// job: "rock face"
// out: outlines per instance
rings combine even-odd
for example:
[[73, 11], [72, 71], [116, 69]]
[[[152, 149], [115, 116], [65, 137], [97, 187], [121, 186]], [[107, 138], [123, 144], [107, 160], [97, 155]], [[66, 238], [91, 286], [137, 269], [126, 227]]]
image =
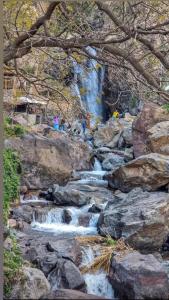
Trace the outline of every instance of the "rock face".
[[115, 121], [110, 120], [103, 126], [98, 129], [99, 130], [95, 132], [94, 137], [94, 143], [95, 147], [100, 147], [119, 148], [127, 146], [132, 146], [133, 143], [132, 138], [133, 140], [132, 133], [132, 121], [128, 121], [124, 119], [121, 119], [117, 120], [113, 120]]
[[25, 267], [23, 267], [22, 271], [23, 275], [22, 276], [23, 280], [19, 281], [17, 281], [16, 285], [13, 286], [13, 289], [11, 294], [10, 299], [39, 299], [50, 291], [50, 285], [44, 274], [39, 270], [35, 268]]
[[79, 291], [68, 289], [58, 289], [58, 290], [51, 292], [47, 294], [43, 297], [41, 299], [55, 300], [57, 299], [61, 300], [62, 299], [68, 300], [66, 299], [78, 299], [76, 300], [84, 299], [88, 300], [93, 299], [105, 299], [105, 298], [94, 295], [84, 293]]
[[134, 252], [128, 254], [121, 258], [117, 256], [113, 259], [112, 264], [112, 269], [113, 273], [111, 276], [111, 281], [116, 291], [118, 291], [119, 297], [121, 299], [168, 299], [169, 289], [169, 283], [167, 275], [167, 272], [162, 264], [151, 254], [147, 255], [143, 255], [138, 252]]
[[[30, 237], [29, 235], [24, 236], [19, 242], [22, 253], [24, 258], [32, 263], [35, 263], [37, 267], [41, 269], [47, 276], [49, 274], [51, 263], [53, 268], [58, 258], [64, 258], [70, 260], [78, 266], [80, 264], [81, 260], [81, 256], [82, 256], [80, 247], [78, 242], [74, 239], [57, 239], [56, 241], [56, 238], [51, 236], [42, 236], [37, 234], [31, 238]], [[51, 257], [52, 260], [48, 259]]]
[[124, 160], [123, 157], [112, 153], [108, 153], [110, 154], [107, 154], [105, 159], [103, 160], [102, 164], [103, 170], [110, 171], [110, 170], [114, 170], [120, 166], [124, 164]]
[[[98, 131], [95, 132], [94, 137], [94, 143], [96, 147], [104, 147], [112, 145], [111, 146], [112, 148], [117, 146], [119, 137], [120, 129], [121, 129], [119, 124], [116, 122], [109, 124], [107, 124], [102, 127], [99, 128]], [[118, 135], [118, 140], [117, 138]]]
[[111, 201], [109, 201], [103, 213], [101, 213], [98, 223], [98, 229], [102, 235], [110, 234], [114, 239], [124, 238], [134, 249], [138, 249], [145, 252], [157, 251], [161, 248], [164, 241], [167, 237], [169, 230], [169, 194], [162, 192], [144, 192], [138, 188], [133, 190], [127, 194], [123, 193], [119, 193], [115, 195]]
[[74, 205], [80, 207], [90, 202], [91, 197], [88, 196], [84, 193], [76, 189], [71, 188], [71, 186], [68, 186], [62, 187], [58, 185], [54, 185], [52, 197], [55, 204], [60, 205]]
[[48, 279], [51, 285], [52, 290], [55, 290], [59, 288], [64, 288], [71, 289], [80, 290], [84, 292], [86, 291], [86, 287], [84, 279], [79, 270], [71, 261], [64, 259], [58, 259], [55, 268], [49, 273], [48, 278]]
[[29, 189], [46, 189], [55, 183], [63, 184], [65, 182], [70, 178], [73, 170], [90, 169], [90, 150], [87, 144], [80, 142], [71, 140], [67, 135], [62, 135], [60, 132], [55, 138], [49, 138], [41, 136], [35, 135], [26, 135], [22, 138], [12, 138], [5, 141], [5, 147], [9, 147], [14, 149], [19, 152], [23, 168], [22, 185], [26, 185]]
[[165, 121], [167, 122], [162, 122], [158, 123], [148, 130], [147, 146], [150, 151], [166, 155], [169, 155], [169, 121]]
[[150, 153], [152, 154], [144, 155], [130, 162], [125, 165], [120, 167], [110, 174], [109, 174], [104, 177], [108, 180], [110, 187], [119, 189], [124, 192], [128, 192], [136, 187], [141, 187], [145, 190], [154, 191], [168, 184], [169, 182], [169, 156], [166, 156], [154, 153]]
[[149, 103], [144, 105], [142, 110], [138, 117], [133, 123], [133, 141], [134, 153], [135, 157], [138, 157], [145, 154], [149, 151], [146, 143], [148, 135], [147, 131], [153, 126], [158, 123], [164, 121], [168, 121], [169, 119], [169, 113], [157, 105], [155, 104]]

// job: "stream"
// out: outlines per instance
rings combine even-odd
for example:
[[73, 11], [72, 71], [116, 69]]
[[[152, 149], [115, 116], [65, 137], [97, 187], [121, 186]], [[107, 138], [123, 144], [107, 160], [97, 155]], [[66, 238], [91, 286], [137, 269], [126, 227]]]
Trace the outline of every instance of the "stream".
[[[31, 225], [33, 230], [34, 230], [46, 233], [51, 233], [55, 236], [64, 235], [64, 237], [81, 236], [89, 236], [98, 235], [97, 228], [97, 224], [100, 213], [88, 213], [88, 209], [96, 202], [92, 201], [91, 203], [80, 208], [72, 207], [56, 207], [49, 210], [45, 210], [43, 215], [34, 215], [33, 221]], [[106, 273], [101, 270], [93, 274], [89, 273], [83, 275], [86, 283], [87, 289], [87, 293], [92, 294], [110, 299], [114, 299], [114, 294], [113, 289], [111, 285], [108, 280]], [[102, 171], [101, 165], [99, 161], [95, 158], [95, 163], [92, 171], [87, 171], [79, 172], [80, 179], [75, 182], [71, 182], [70, 184], [83, 187], [85, 191], [85, 186], [103, 187], [107, 187], [107, 182], [103, 179], [104, 171]], [[91, 264], [94, 259], [99, 253], [89, 246], [85, 246], [87, 247], [82, 247], [82, 266]], [[86, 225], [80, 224], [80, 218], [89, 214], [90, 217]], [[65, 223], [63, 218], [65, 209], [71, 217], [69, 224]], [[99, 205], [103, 208], [107, 205], [107, 200]], [[35, 197], [34, 202], [39, 201], [39, 199]]]

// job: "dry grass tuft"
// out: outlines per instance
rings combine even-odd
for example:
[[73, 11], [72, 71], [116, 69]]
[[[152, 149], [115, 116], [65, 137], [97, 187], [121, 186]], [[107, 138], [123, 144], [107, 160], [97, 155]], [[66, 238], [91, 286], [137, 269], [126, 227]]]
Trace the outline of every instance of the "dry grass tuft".
[[87, 266], [82, 266], [80, 270], [82, 274], [89, 273], [94, 273], [101, 269], [102, 269], [108, 274], [110, 270], [111, 260], [113, 256], [114, 255], [118, 253], [118, 256], [122, 256], [131, 251], [133, 251], [133, 249], [125, 243], [123, 239], [119, 239], [118, 241], [113, 240], [110, 236], [102, 237], [93, 236], [91, 237], [77, 237], [77, 239], [81, 245], [89, 245], [93, 246], [99, 244], [100, 244], [100, 255], [95, 258], [92, 264], [91, 264]]

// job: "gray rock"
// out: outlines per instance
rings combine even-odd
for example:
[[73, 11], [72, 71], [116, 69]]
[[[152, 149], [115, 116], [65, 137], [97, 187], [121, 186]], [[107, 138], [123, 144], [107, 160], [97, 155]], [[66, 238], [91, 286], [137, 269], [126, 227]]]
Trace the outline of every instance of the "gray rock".
[[110, 171], [110, 170], [114, 170], [120, 166], [124, 164], [124, 158], [118, 155], [112, 153], [108, 153], [110, 154], [107, 154], [105, 159], [103, 160], [102, 164], [103, 170]]
[[133, 160], [134, 156], [133, 149], [133, 147], [129, 148], [126, 148], [124, 154], [124, 160], [125, 162], [129, 162], [129, 161]]
[[35, 268], [26, 267], [22, 267], [22, 280], [17, 280], [16, 284], [13, 287], [10, 297], [10, 299], [36, 299], [34, 300], [39, 299], [50, 291], [50, 285], [44, 274], [39, 270]]
[[71, 261], [64, 259], [59, 259], [57, 262], [56, 267], [49, 273], [48, 278], [49, 281], [51, 285], [52, 290], [55, 290], [59, 288], [64, 288], [71, 289], [80, 290], [84, 292], [86, 291], [86, 287], [84, 279], [79, 270]]
[[53, 202], [58, 205], [74, 205], [79, 207], [89, 203], [90, 199], [90, 197], [88, 196], [86, 196], [86, 194], [76, 189], [71, 188], [69, 184], [69, 186], [62, 187], [57, 185], [54, 185], [53, 194], [52, 193], [53, 198]]
[[64, 223], [69, 224], [70, 223], [72, 219], [71, 212], [69, 210], [65, 209], [64, 209], [62, 218]]
[[31, 206], [27, 205], [23, 205], [25, 206], [21, 206], [13, 208], [12, 208], [10, 213], [13, 219], [17, 220], [20, 219], [30, 224], [33, 220], [33, 213], [34, 209]]
[[76, 300], [84, 299], [88, 300], [95, 299], [107, 299], [105, 298], [94, 295], [84, 293], [76, 290], [66, 289], [58, 289], [58, 290], [51, 292], [45, 295], [44, 297], [40, 298], [40, 299], [57, 300], [57, 299], [59, 300], [66, 299], [64, 300], [71, 299], [73, 300], [78, 299]]
[[112, 262], [112, 273], [110, 277], [110, 280], [114, 288], [118, 293], [119, 298], [122, 299], [168, 299], [169, 291], [169, 283], [166, 270], [162, 263], [161, 263], [151, 254], [147, 255], [143, 255], [138, 252], [134, 252], [126, 255], [122, 257], [115, 256]]
[[5, 141], [5, 147], [14, 149], [18, 152], [21, 160], [22, 166], [22, 180], [21, 184], [26, 186], [30, 189], [46, 189], [52, 185], [56, 183], [63, 184], [67, 182], [71, 176], [73, 170], [90, 169], [91, 150], [87, 144], [83, 142], [77, 141], [72, 140], [71, 138], [64, 134], [51, 131], [51, 136], [47, 137], [40, 136], [35, 134], [27, 135], [21, 138], [11, 138]]
[[101, 205], [97, 204], [93, 204], [89, 209], [88, 212], [95, 213], [100, 213], [103, 209]]
[[110, 234], [114, 238], [118, 239], [122, 237], [135, 249], [138, 249], [145, 252], [159, 251], [161, 249], [162, 245], [168, 234], [169, 230], [169, 194], [162, 192], [144, 192], [138, 188], [133, 190], [129, 194], [119, 193], [113, 197], [111, 201], [109, 201], [106, 207], [104, 212], [101, 213], [98, 223], [99, 232], [103, 235]]
[[161, 187], [163, 187], [169, 183], [169, 156], [162, 155], [155, 153], [144, 155], [137, 158], [120, 167], [104, 178], [108, 180], [110, 187], [114, 188], [119, 189], [124, 192], [128, 192], [136, 187], [141, 187], [145, 190], [152, 191], [158, 190]]

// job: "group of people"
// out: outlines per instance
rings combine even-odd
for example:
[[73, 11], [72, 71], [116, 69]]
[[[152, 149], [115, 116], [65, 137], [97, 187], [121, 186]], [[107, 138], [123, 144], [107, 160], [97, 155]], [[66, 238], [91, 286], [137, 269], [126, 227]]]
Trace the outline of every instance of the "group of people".
[[[86, 130], [87, 129], [91, 130], [91, 117], [90, 113], [84, 114], [85, 113], [81, 114], [80, 113], [79, 120], [80, 121], [83, 134], [85, 134]], [[54, 130], [61, 131], [65, 131], [66, 129], [66, 123], [64, 118], [61, 118], [57, 115], [56, 115], [53, 120], [53, 126]], [[125, 117], [125, 113], [118, 114], [120, 113], [117, 110], [113, 112], [112, 116], [112, 120], [119, 119], [119, 118], [123, 118]], [[70, 125], [67, 127], [71, 127]]]
[[57, 131], [59, 130], [64, 131], [65, 129], [65, 122], [64, 118], [59, 119], [61, 118], [57, 115], [57, 116], [54, 117], [53, 124], [54, 130], [58, 130]]

